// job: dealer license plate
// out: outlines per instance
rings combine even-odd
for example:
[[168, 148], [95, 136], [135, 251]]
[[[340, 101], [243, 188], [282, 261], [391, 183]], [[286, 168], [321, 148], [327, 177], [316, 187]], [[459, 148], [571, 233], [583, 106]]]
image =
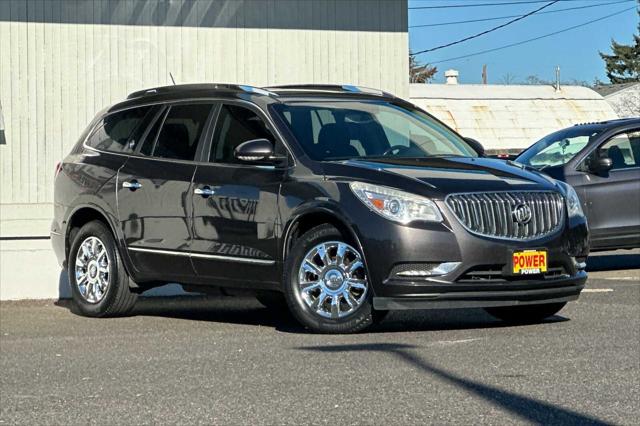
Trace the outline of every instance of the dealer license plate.
[[513, 253], [513, 274], [537, 274], [547, 272], [547, 252], [539, 250], [526, 250]]

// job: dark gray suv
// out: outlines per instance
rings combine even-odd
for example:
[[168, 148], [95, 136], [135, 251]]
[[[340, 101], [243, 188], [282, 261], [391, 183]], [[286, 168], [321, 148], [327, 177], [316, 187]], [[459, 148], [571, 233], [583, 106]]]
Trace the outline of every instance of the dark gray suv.
[[573, 188], [534, 170], [482, 157], [480, 148], [411, 103], [376, 90], [347, 86], [304, 86], [261, 88], [227, 85], [188, 85], [157, 88], [131, 94], [127, 99], [99, 113], [60, 166], [55, 182], [55, 214], [51, 231], [53, 246], [60, 262], [68, 270], [73, 296], [82, 314], [93, 316], [121, 315], [130, 311], [140, 291], [169, 282], [179, 282], [189, 291], [254, 292], [266, 306], [287, 307], [302, 324], [317, 332], [352, 332], [364, 329], [390, 310], [482, 307], [505, 321], [538, 321], [556, 313], [569, 301], [577, 299], [586, 279], [584, 260], [588, 253], [588, 226]]
[[596, 123], [581, 124], [555, 132], [543, 138], [519, 155], [515, 161], [543, 172], [574, 187], [581, 201], [589, 223], [592, 250], [604, 250], [640, 247], [640, 118], [629, 118]]

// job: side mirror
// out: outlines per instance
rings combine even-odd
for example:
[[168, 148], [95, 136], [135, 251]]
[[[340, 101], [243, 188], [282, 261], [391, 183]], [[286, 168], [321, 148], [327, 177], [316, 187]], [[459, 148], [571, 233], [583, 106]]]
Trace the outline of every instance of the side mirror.
[[245, 162], [262, 162], [272, 160], [274, 159], [274, 146], [272, 142], [266, 139], [254, 139], [242, 143], [235, 148], [234, 153], [234, 157], [238, 160]]
[[602, 157], [598, 157], [592, 160], [589, 164], [589, 170], [595, 173], [605, 173], [609, 171], [613, 166], [613, 161], [608, 157], [604, 156]]
[[480, 157], [484, 157], [485, 156], [485, 152], [484, 148], [480, 142], [474, 139], [469, 137], [465, 137], [464, 140], [468, 143], [466, 144], [470, 145], [473, 150], [477, 152]]

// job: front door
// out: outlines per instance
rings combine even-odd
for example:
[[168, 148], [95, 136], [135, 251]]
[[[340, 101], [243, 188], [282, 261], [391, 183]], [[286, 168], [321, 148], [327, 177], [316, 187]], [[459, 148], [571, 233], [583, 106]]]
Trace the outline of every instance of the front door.
[[196, 167], [195, 158], [203, 131], [207, 124], [213, 106], [209, 104], [179, 104], [170, 106], [159, 116], [136, 154], [130, 157], [118, 173], [118, 214], [129, 255], [136, 270], [136, 278], [140, 280], [187, 281], [195, 274], [189, 258], [191, 236], [191, 186]]
[[275, 142], [273, 134], [257, 111], [239, 105], [225, 104], [220, 109], [213, 134], [208, 165], [199, 165], [194, 177], [192, 194], [193, 218], [192, 262], [198, 275], [204, 279], [224, 280], [226, 285], [271, 288], [279, 284], [280, 279], [276, 263], [277, 253], [276, 226], [278, 222], [277, 207], [279, 190], [285, 171], [272, 166], [243, 164], [235, 159], [233, 153], [236, 146], [250, 139], [265, 138]]
[[605, 156], [611, 158], [613, 166], [608, 172], [598, 174], [587, 172], [574, 176], [574, 180], [568, 182], [576, 187], [584, 197], [593, 247], [602, 248], [612, 245], [623, 245], [635, 241], [640, 241], [640, 131], [632, 131], [619, 134], [609, 139], [592, 152], [587, 159]]

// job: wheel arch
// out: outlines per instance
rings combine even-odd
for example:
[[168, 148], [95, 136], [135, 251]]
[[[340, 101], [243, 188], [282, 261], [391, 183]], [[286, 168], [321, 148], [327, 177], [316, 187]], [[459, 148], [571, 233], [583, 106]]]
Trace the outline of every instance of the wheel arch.
[[[86, 224], [92, 221], [101, 221], [110, 230], [121, 253], [121, 258], [125, 258], [121, 249], [122, 248], [121, 239], [116, 227], [106, 211], [97, 205], [93, 204], [82, 204], [75, 207], [73, 211], [69, 215], [65, 223], [64, 237], [65, 243], [65, 258], [68, 262], [73, 236]], [[125, 268], [129, 269], [126, 261], [124, 261]]]
[[347, 237], [350, 237], [357, 246], [364, 258], [364, 251], [362, 245], [361, 240], [347, 218], [340, 211], [333, 206], [314, 206], [303, 209], [293, 216], [285, 228], [281, 254], [283, 263], [285, 263], [288, 254], [294, 242], [303, 234], [314, 227], [324, 224], [328, 224], [332, 225]]

